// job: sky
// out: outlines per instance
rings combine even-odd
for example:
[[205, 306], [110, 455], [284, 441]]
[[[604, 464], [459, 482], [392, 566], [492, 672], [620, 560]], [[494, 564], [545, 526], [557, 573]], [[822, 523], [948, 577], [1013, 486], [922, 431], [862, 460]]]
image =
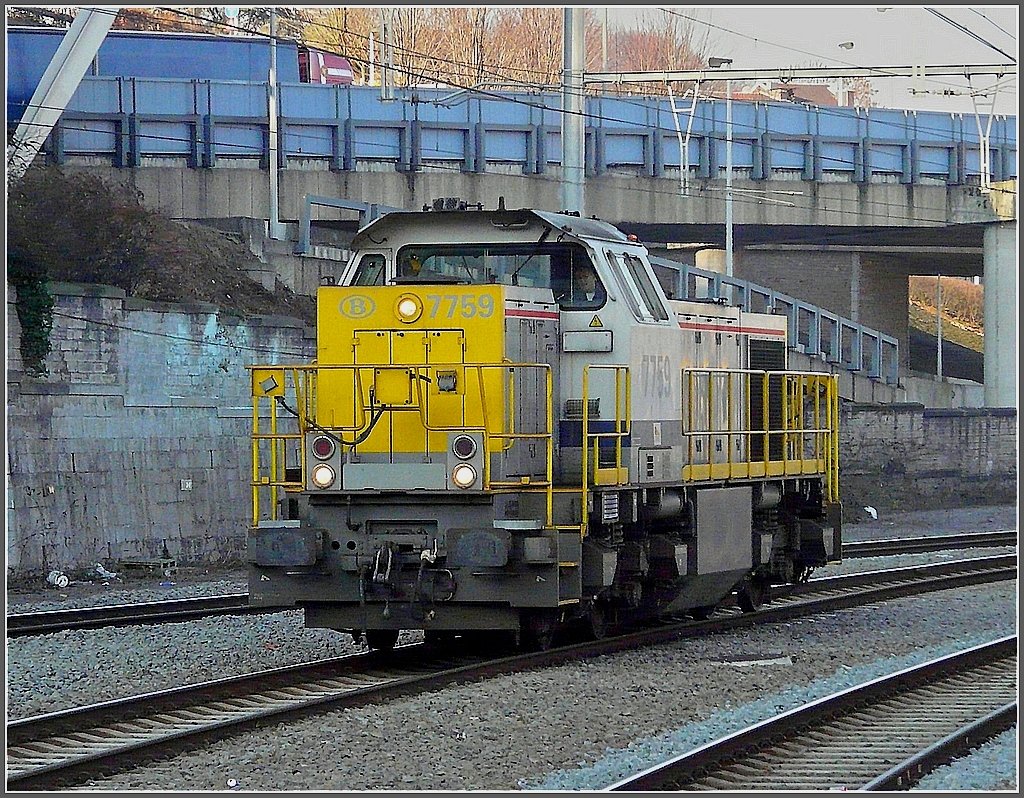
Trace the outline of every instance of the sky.
[[[733, 59], [732, 69], [773, 68], [801, 66], [911, 66], [921, 64], [988, 64], [1011, 63], [1010, 58], [926, 10], [934, 9], [1017, 60], [1018, 6], [753, 6], [723, 5], [698, 7], [666, 6], [608, 6], [609, 27], [630, 27], [641, 10], [651, 19], [667, 18], [664, 9], [693, 18], [693, 31], [709, 36], [704, 50], [711, 55]], [[875, 104], [886, 107], [974, 114], [974, 107], [968, 90], [990, 90], [997, 81], [996, 77], [975, 77], [970, 84], [962, 77], [936, 77], [914, 87], [910, 79], [872, 78]], [[1017, 76], [1003, 77], [997, 92], [977, 97], [978, 110], [986, 114], [994, 107], [995, 114], [1018, 114]], [[966, 93], [951, 96], [936, 93], [948, 90]], [[838, 45], [850, 41], [855, 46], [845, 50]], [[930, 93], [910, 93], [913, 87]]]

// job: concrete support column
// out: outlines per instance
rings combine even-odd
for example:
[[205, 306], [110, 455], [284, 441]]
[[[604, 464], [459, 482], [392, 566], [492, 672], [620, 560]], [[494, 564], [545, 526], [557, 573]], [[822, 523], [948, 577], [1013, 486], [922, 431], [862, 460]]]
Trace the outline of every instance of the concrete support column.
[[891, 256], [860, 254], [855, 263], [856, 267], [851, 275], [851, 297], [856, 296], [856, 305], [851, 307], [851, 320], [894, 337], [898, 340], [900, 369], [907, 369], [910, 363], [909, 298], [909, 283], [908, 276], [899, 260]]
[[851, 257], [850, 286], [850, 317], [851, 321], [859, 323], [860, 319], [860, 293], [861, 271], [861, 257], [859, 252], [852, 252]]
[[1017, 403], [1017, 280], [1016, 259], [1017, 221], [986, 224], [984, 235], [984, 389], [985, 405], [989, 407], [1015, 407]]

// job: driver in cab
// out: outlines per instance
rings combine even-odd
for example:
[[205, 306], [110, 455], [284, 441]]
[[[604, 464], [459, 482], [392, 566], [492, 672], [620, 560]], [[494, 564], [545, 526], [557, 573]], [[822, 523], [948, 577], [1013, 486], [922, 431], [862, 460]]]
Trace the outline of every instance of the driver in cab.
[[605, 301], [605, 290], [598, 280], [596, 273], [592, 265], [588, 263], [575, 263], [572, 270], [571, 285], [568, 306], [574, 308], [596, 308], [602, 306]]

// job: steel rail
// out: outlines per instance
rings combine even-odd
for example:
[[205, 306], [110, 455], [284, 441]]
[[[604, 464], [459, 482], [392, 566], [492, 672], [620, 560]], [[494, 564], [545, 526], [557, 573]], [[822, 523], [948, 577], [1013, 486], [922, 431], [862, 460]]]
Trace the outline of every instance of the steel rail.
[[963, 748], [965, 735], [975, 745], [982, 735], [990, 736], [1014, 724], [1016, 713], [1017, 636], [1013, 635], [926, 662], [834, 694], [753, 725], [606, 787], [604, 791], [784, 790], [889, 789], [915, 779]]
[[[215, 596], [173, 600], [10, 614], [6, 616], [7, 638], [43, 634], [73, 629], [92, 629], [110, 626], [185, 621], [211, 616], [271, 613], [294, 609], [288, 606], [274, 607], [249, 607], [247, 592]], [[978, 547], [1016, 545], [1018, 535], [1014, 529], [1006, 531], [848, 542], [842, 546], [843, 557], [851, 559]]]
[[248, 593], [235, 593], [215, 596], [148, 602], [10, 614], [6, 616], [6, 629], [7, 637], [43, 634], [73, 629], [91, 629], [117, 625], [132, 625], [192, 620], [210, 616], [272, 613], [291, 608], [285, 607], [249, 607]]
[[1015, 725], [1017, 721], [1018, 704], [1013, 701], [972, 722], [960, 727], [939, 741], [909, 757], [861, 787], [864, 791], [905, 790], [936, 768], [964, 755], [974, 748]]
[[[818, 580], [826, 585], [823, 590], [779, 599], [779, 605], [753, 612], [647, 629], [587, 643], [564, 646], [542, 652], [494, 658], [456, 647], [444, 652], [420, 643], [402, 647], [390, 653], [378, 652], [331, 659], [171, 689], [9, 722], [7, 726], [7, 788], [48, 789], [79, 782], [93, 774], [123, 769], [155, 756], [191, 749], [239, 730], [330, 709], [376, 702], [480, 678], [552, 665], [728, 629], [738, 628], [955, 586], [1017, 577], [1015, 557], [973, 559], [931, 567], [929, 577], [920, 577], [920, 569], [902, 569], [903, 585], [893, 572], [875, 572], [874, 579]], [[836, 589], [845, 580], [855, 584], [848, 590]]]
[[1018, 534], [1016, 530], [1004, 530], [987, 532], [884, 539], [843, 542], [842, 547], [843, 558], [859, 558], [897, 555], [945, 550], [957, 550], [982, 547], [1016, 546], [1018, 541]]

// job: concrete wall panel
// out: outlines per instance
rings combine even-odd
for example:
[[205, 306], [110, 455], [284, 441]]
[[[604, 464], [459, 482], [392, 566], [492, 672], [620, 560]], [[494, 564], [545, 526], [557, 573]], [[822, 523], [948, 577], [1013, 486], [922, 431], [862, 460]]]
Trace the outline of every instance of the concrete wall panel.
[[840, 413], [840, 479], [842, 500], [848, 517], [863, 515], [862, 508], [867, 505], [880, 509], [906, 510], [1007, 503], [1015, 503], [1017, 495], [1017, 416], [1015, 410], [991, 409], [928, 410], [920, 405], [893, 405], [885, 407], [862, 405], [845, 405]]

